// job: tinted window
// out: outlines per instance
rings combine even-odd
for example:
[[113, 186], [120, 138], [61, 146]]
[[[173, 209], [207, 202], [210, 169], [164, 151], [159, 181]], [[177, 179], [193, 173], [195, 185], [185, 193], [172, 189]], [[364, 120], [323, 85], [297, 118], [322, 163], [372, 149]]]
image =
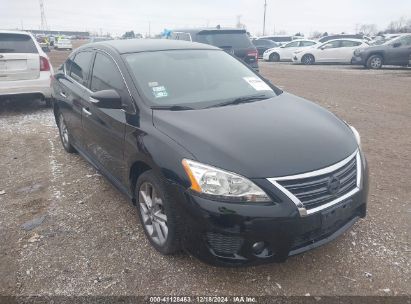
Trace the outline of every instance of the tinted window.
[[98, 91], [110, 89], [122, 90], [124, 87], [123, 79], [115, 63], [111, 59], [104, 55], [97, 53], [94, 64], [93, 68], [91, 84], [91, 90], [95, 92]]
[[0, 33], [0, 52], [3, 53], [38, 53], [37, 49], [34, 43], [30, 36], [21, 34], [14, 34]]
[[276, 43], [270, 40], [262, 39], [256, 39], [258, 40], [254, 40], [253, 43], [256, 46], [261, 46], [272, 47], [276, 47], [277, 45]]
[[344, 40], [342, 41], [341, 42], [341, 47], [353, 47], [358, 46], [362, 44], [361, 42], [352, 41], [348, 40]]
[[299, 42], [297, 40], [296, 42], [292, 42], [285, 45], [285, 48], [294, 47], [298, 47], [299, 46]]
[[231, 32], [217, 31], [212, 32], [204, 33], [197, 34], [198, 42], [213, 45], [219, 47], [245, 48], [249, 48], [252, 45], [250, 40], [246, 33], [240, 32], [235, 33]]
[[179, 33], [178, 36], [178, 40], [191, 41], [191, 37], [189, 33]]
[[287, 36], [285, 37], [270, 37], [270, 40], [277, 42], [288, 42], [293, 40], [292, 37]]
[[[68, 64], [67, 64], [66, 63], [66, 67], [69, 71], [69, 75], [75, 80], [82, 84], [82, 85], [87, 86], [87, 81], [89, 73], [90, 64], [92, 59], [93, 54], [92, 52], [84, 51], [85, 52], [80, 52], [76, 54], [73, 60], [69, 60]], [[70, 66], [68, 68], [67, 65]]]
[[245, 96], [261, 95], [269, 97], [277, 95], [262, 79], [243, 64], [231, 56], [220, 50], [175, 50], [171, 51], [148, 52], [123, 55], [136, 84], [149, 102], [155, 105], [178, 105], [187, 104], [194, 107], [200, 107], [217, 104], [223, 101]]
[[395, 42], [400, 43], [402, 44], [400, 45], [407, 46], [411, 45], [411, 36], [404, 36], [406, 37], [402, 37]]
[[340, 41], [334, 41], [327, 43], [322, 46], [321, 48], [326, 49], [336, 48], [340, 47]]
[[300, 44], [301, 48], [302, 47], [312, 46], [316, 44], [315, 42], [307, 41], [301, 41]]

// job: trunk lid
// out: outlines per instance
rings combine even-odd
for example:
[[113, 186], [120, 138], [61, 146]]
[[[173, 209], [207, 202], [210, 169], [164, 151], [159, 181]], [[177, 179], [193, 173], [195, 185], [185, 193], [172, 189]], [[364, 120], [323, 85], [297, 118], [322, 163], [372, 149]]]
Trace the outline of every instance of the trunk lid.
[[40, 57], [35, 43], [30, 35], [23, 33], [0, 33], [0, 81], [23, 80], [35, 79], [39, 77], [40, 69]]
[[0, 53], [0, 81], [21, 80], [26, 80], [35, 79], [39, 77], [40, 69], [40, 59], [39, 54], [17, 53], [8, 53], [6, 54]]

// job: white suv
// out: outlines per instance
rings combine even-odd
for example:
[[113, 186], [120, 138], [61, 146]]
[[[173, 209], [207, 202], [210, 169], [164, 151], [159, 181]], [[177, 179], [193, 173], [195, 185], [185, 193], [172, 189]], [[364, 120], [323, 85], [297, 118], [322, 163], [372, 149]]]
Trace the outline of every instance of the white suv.
[[51, 94], [50, 83], [53, 72], [48, 56], [44, 52], [34, 37], [29, 33], [21, 31], [0, 31], [0, 96], [7, 95], [34, 94], [42, 97], [49, 105], [51, 98]]

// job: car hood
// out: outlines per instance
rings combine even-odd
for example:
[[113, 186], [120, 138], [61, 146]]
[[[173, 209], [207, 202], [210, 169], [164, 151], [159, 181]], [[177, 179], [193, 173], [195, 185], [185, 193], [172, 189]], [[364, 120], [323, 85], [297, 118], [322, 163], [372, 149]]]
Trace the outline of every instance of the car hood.
[[197, 161], [240, 174], [249, 178], [265, 178], [291, 175], [316, 170], [336, 163], [352, 154], [357, 148], [357, 144], [352, 132], [346, 124], [330, 112], [311, 102], [285, 92], [277, 97], [251, 103], [197, 110], [175, 111], [153, 110], [153, 120], [155, 127], [191, 152]]

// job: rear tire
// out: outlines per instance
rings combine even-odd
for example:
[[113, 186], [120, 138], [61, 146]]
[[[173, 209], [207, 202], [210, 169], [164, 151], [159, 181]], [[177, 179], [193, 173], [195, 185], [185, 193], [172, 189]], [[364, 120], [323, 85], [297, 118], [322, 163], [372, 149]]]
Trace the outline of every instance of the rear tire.
[[304, 55], [301, 59], [301, 62], [305, 65], [313, 65], [315, 63], [315, 59], [313, 55], [309, 54]]
[[382, 56], [378, 55], [373, 55], [368, 58], [366, 66], [370, 69], [381, 69], [381, 68], [383, 64], [383, 60]]
[[140, 220], [147, 238], [153, 247], [163, 255], [169, 255], [177, 253], [181, 250], [180, 234], [181, 222], [176, 206], [175, 202], [169, 194], [162, 178], [155, 174], [153, 170], [149, 170], [140, 175], [137, 180], [135, 190], [136, 203]]
[[272, 53], [271, 55], [270, 53], [269, 60], [271, 62], [278, 62], [280, 61], [280, 57], [278, 53]]
[[76, 151], [74, 147], [72, 146], [71, 141], [71, 136], [66, 125], [66, 123], [64, 119], [64, 117], [60, 112], [58, 115], [58, 125], [60, 137], [63, 147], [68, 153], [75, 153]]

